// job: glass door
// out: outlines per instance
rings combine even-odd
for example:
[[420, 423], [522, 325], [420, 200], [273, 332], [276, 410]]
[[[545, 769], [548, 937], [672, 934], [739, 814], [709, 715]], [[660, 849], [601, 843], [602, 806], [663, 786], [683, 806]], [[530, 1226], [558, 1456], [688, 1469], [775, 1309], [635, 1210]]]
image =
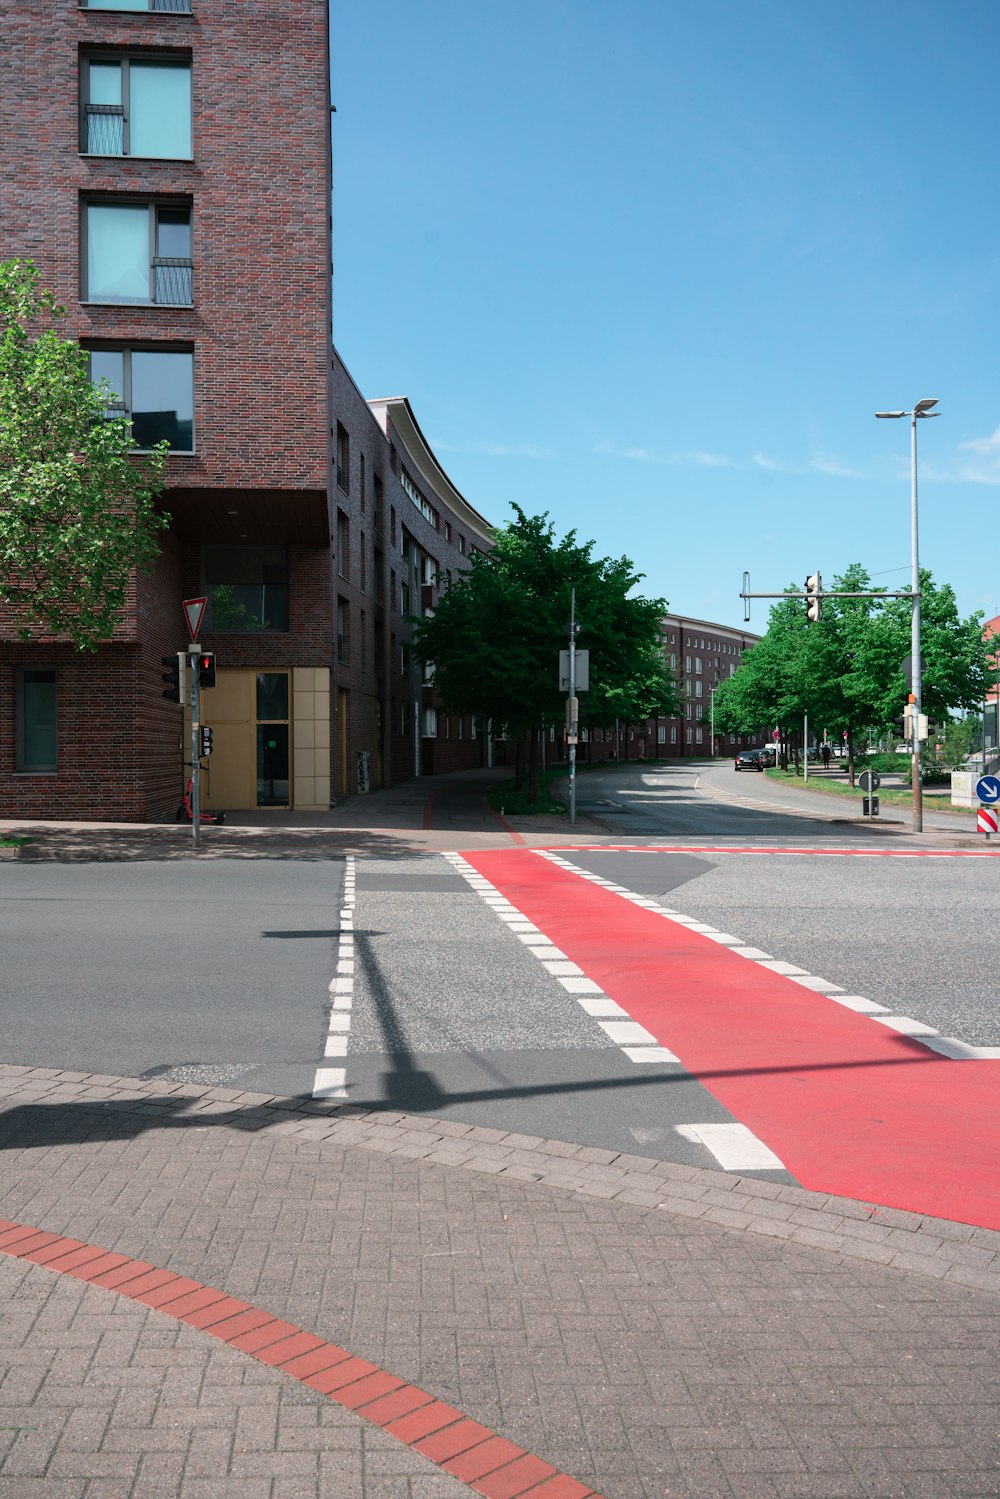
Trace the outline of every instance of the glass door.
[[289, 672], [266, 672], [256, 674], [256, 758], [258, 807], [289, 807]]

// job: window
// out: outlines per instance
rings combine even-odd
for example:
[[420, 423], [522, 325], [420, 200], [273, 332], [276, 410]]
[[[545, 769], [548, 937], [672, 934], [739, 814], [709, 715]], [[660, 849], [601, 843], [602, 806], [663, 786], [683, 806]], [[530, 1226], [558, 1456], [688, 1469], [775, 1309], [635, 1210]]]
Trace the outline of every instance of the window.
[[204, 547], [202, 555], [203, 586], [207, 600], [205, 630], [212, 632], [250, 633], [255, 632], [283, 632], [288, 630], [288, 580], [287, 555], [284, 548], [248, 547]]
[[359, 462], [360, 466], [359, 471], [359, 506], [362, 514], [366, 514], [366, 461], [365, 456], [362, 452]]
[[82, 62], [81, 93], [82, 98], [81, 151], [88, 154], [173, 159], [192, 159], [191, 63], [187, 60], [121, 55], [85, 56]]
[[376, 548], [373, 555], [374, 585], [374, 598], [377, 605], [384, 605], [384, 555], [382, 551]]
[[699, 727], [696, 731], [696, 743], [701, 744], [703, 741], [703, 730]]
[[439, 525], [439, 518], [436, 511], [404, 469], [401, 475], [401, 481], [402, 487], [416, 507], [430, 524], [436, 529]]
[[666, 726], [662, 724], [657, 726], [657, 742], [662, 745], [666, 743]]
[[83, 7], [98, 10], [127, 10], [147, 12], [189, 14], [191, 11], [191, 0], [79, 0]]
[[367, 622], [366, 611], [361, 610], [359, 616], [359, 628], [358, 651], [359, 667], [365, 671], [367, 664]]
[[345, 579], [349, 577], [349, 524], [347, 515], [338, 509], [337, 514], [336, 533], [337, 569], [339, 575]]
[[676, 654], [672, 652], [670, 655], [670, 666], [672, 670], [676, 670], [677, 663], [677, 659]]
[[689, 727], [685, 732], [685, 739], [687, 744], [692, 744], [692, 731]]
[[395, 507], [390, 507], [390, 542], [394, 547], [396, 543], [396, 512]]
[[90, 201], [83, 205], [81, 268], [84, 276], [83, 301], [126, 304], [189, 305], [193, 302], [193, 273], [190, 205]]
[[702, 658], [699, 656], [695, 658], [695, 669], [696, 673], [702, 673]]
[[367, 574], [366, 541], [365, 532], [360, 532], [360, 547], [359, 558], [360, 568], [359, 585], [362, 593], [367, 592]]
[[190, 452], [194, 450], [194, 398], [193, 385], [194, 361], [193, 350], [164, 349], [93, 349], [89, 351], [90, 375], [95, 386], [106, 380], [111, 390], [105, 413], [110, 417], [126, 416], [131, 420], [133, 440], [137, 450], [149, 449], [164, 439], [173, 451]]
[[401, 582], [399, 590], [400, 602], [400, 612], [407, 617], [410, 613], [410, 588], [408, 583]]
[[336, 428], [336, 478], [337, 484], [345, 493], [349, 493], [349, 435], [343, 426], [338, 422]]
[[685, 657], [685, 672], [691, 672], [691, 658], [688, 654]]
[[703, 684], [701, 680], [696, 680], [695, 685], [695, 696], [698, 698], [702, 698], [703, 694]]
[[460, 532], [458, 539], [460, 554], [465, 555], [466, 553], [466, 541], [464, 536]]
[[409, 736], [411, 732], [411, 703], [407, 700], [403, 700], [400, 705], [401, 709], [401, 722], [400, 726], [402, 735]]
[[376, 530], [380, 532], [384, 532], [384, 486], [381, 478], [376, 474], [373, 479], [374, 519]]
[[433, 738], [437, 736], [437, 710], [432, 706], [424, 707], [423, 714], [423, 736]]
[[336, 613], [336, 621], [337, 639], [336, 643], [337, 655], [337, 661], [342, 664], [347, 664], [349, 657], [349, 614], [348, 601], [344, 598], [338, 595]]
[[670, 740], [671, 744], [677, 744], [677, 729], [676, 725], [671, 725], [670, 736]]
[[20, 668], [16, 674], [16, 706], [17, 728], [15, 763], [17, 772], [28, 773], [54, 772], [57, 767], [56, 704], [56, 674], [54, 669]]

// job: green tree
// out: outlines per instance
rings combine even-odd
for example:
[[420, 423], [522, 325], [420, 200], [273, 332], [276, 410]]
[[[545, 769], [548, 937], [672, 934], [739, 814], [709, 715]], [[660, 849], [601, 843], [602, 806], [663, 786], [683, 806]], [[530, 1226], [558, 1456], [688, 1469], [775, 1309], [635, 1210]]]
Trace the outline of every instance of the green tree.
[[[733, 732], [757, 732], [773, 723], [796, 730], [807, 712], [814, 727], [847, 734], [850, 774], [853, 783], [855, 746], [863, 731], [883, 729], [901, 715], [908, 688], [902, 665], [910, 651], [911, 601], [874, 595], [870, 597], [825, 599], [822, 622], [807, 625], [801, 599], [780, 600], [772, 609], [767, 634], [745, 657], [737, 673], [716, 691], [716, 723]], [[952, 587], [935, 584], [930, 572], [921, 572], [921, 652], [924, 657], [923, 707], [930, 717], [946, 724], [953, 709], [976, 709], [994, 677], [982, 631], [982, 615], [960, 619]], [[853, 564], [831, 584], [834, 590], [868, 592], [872, 580], [861, 564]]]
[[156, 557], [158, 534], [170, 520], [156, 512], [154, 501], [162, 486], [167, 443], [142, 460], [132, 455], [129, 421], [104, 417], [110, 393], [92, 387], [85, 353], [75, 341], [63, 339], [51, 325], [64, 314], [29, 261], [0, 262], [0, 603], [9, 607], [18, 636], [26, 641], [36, 635], [67, 635], [79, 650], [93, 650], [119, 623], [133, 569], [150, 570]]
[[435, 685], [446, 713], [476, 714], [506, 725], [508, 737], [526, 747], [527, 777], [533, 798], [537, 788], [537, 732], [563, 721], [565, 698], [558, 686], [557, 652], [567, 644], [572, 590], [576, 590], [576, 616], [581, 626], [577, 645], [590, 650], [590, 690], [582, 702], [583, 723], [609, 722], [617, 713], [640, 717], [669, 710], [676, 702], [676, 688], [665, 666], [659, 640], [659, 625], [666, 601], [631, 596], [641, 577], [628, 559], [595, 559], [593, 542], [579, 543], [574, 530], [558, 541], [548, 515], [529, 517], [515, 504], [513, 521], [496, 532], [490, 553], [473, 553], [469, 570], [456, 577], [438, 601], [433, 616], [414, 621], [414, 650], [423, 665], [433, 664]]

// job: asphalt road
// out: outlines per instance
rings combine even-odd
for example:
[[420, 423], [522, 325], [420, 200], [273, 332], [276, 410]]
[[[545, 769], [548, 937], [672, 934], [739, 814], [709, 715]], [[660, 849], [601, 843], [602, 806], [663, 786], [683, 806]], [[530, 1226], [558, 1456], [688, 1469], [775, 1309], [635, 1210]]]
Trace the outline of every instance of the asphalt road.
[[[312, 1096], [319, 1069], [331, 1065], [331, 988], [342, 953], [345, 859], [218, 859], [203, 861], [0, 864], [4, 959], [0, 974], [3, 1061], [132, 1076], [157, 1075], [281, 1095]], [[845, 991], [975, 1047], [1000, 1047], [994, 976], [1000, 968], [1000, 943], [993, 918], [997, 869], [992, 859], [917, 856], [914, 842], [796, 814], [795, 796], [756, 777], [746, 789], [727, 767], [651, 767], [581, 775], [581, 806], [590, 806], [630, 849], [588, 848], [567, 852], [576, 867], [655, 900]], [[350, 1101], [708, 1165], [705, 1145], [678, 1132], [678, 1126], [735, 1122], [713, 1092], [676, 1064], [634, 1060], [525, 944], [536, 939], [503, 923], [454, 865], [439, 854], [357, 855], [352, 994], [348, 1007], [344, 1092]], [[455, 803], [455, 849], [462, 847], [463, 808]], [[683, 846], [668, 852], [650, 846], [672, 839]]]

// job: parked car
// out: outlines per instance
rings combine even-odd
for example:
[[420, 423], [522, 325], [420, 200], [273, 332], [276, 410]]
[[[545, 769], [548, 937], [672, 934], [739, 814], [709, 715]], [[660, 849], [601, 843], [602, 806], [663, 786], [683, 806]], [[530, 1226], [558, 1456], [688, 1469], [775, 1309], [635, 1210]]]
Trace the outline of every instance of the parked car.
[[760, 749], [741, 750], [735, 757], [734, 769], [737, 773], [742, 770], [752, 769], [762, 773], [767, 762], [766, 757], [767, 752]]

